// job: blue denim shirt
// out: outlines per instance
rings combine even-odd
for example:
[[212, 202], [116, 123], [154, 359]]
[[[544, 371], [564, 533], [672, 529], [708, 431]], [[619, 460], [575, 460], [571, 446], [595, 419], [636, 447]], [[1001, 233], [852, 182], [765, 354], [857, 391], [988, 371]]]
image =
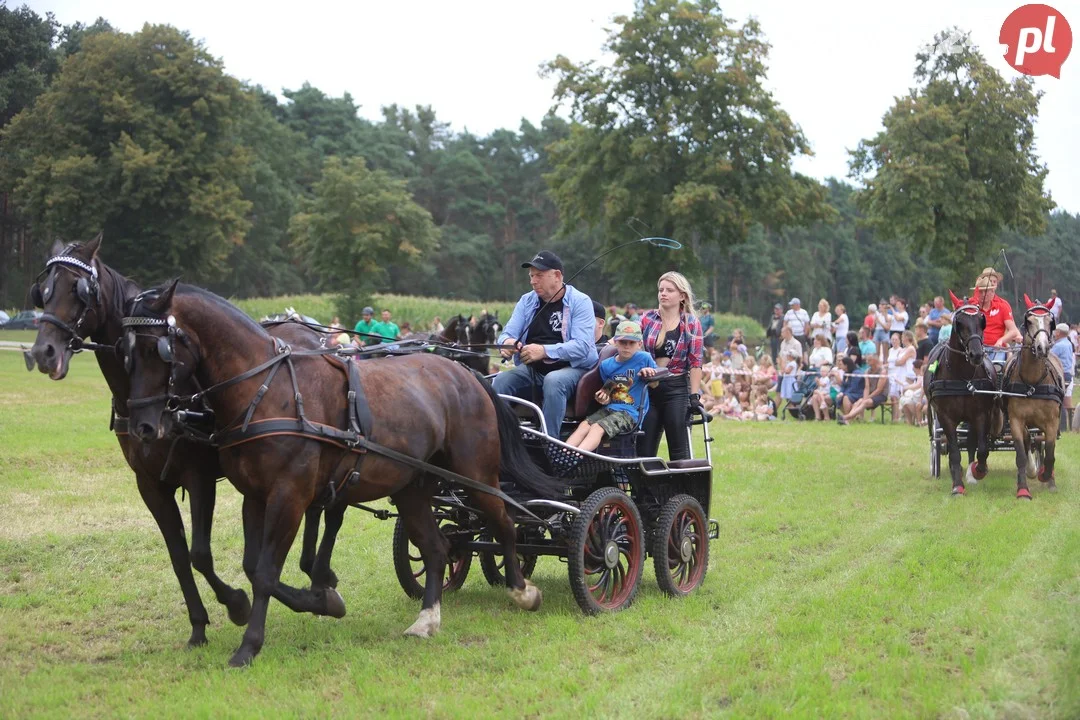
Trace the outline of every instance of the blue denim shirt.
[[[570, 362], [570, 367], [588, 369], [596, 365], [598, 356], [594, 341], [595, 321], [591, 297], [568, 285], [562, 299], [563, 315], [563, 343], [543, 345], [548, 358]], [[534, 290], [521, 296], [497, 341], [501, 345], [510, 338], [514, 338], [528, 345], [527, 330], [541, 305], [541, 300]], [[520, 355], [514, 355], [515, 366], [521, 364]]]
[[1075, 351], [1069, 337], [1064, 337], [1053, 344], [1051, 348], [1051, 353], [1058, 357], [1061, 362], [1067, 381], [1074, 377], [1075, 371]]

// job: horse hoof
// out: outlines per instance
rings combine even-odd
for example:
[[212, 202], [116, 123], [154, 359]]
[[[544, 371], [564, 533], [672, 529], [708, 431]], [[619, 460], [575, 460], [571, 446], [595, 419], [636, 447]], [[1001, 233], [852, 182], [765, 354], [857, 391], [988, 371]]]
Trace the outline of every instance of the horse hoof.
[[193, 628], [192, 634], [187, 643], [187, 648], [191, 649], [207, 645], [207, 640], [205, 632], [205, 626], [201, 627]]
[[511, 588], [508, 592], [515, 604], [520, 608], [529, 611], [538, 611], [542, 603], [542, 594], [539, 588], [529, 580], [525, 579], [525, 588], [519, 590]]
[[1047, 483], [1051, 482], [1055, 479], [1052, 473], [1049, 477], [1046, 476], [1045, 469], [1040, 469], [1038, 475], [1038, 479], [1040, 482]]
[[988, 473], [988, 469], [981, 472], [978, 471], [977, 462], [972, 462], [968, 467], [966, 478], [968, 484], [977, 484], [978, 481], [984, 479]]
[[255, 656], [255, 652], [243, 646], [240, 647], [230, 659], [228, 663], [229, 666], [235, 668], [240, 668], [249, 666], [252, 662]]
[[404, 635], [413, 637], [428, 638], [434, 637], [440, 628], [441, 622], [441, 617], [440, 606], [437, 602], [432, 608], [426, 609], [422, 609], [416, 622], [406, 630], [404, 631]]
[[951, 493], [953, 497], [963, 496], [966, 494], [966, 490], [964, 486], [954, 486]]
[[228, 616], [231, 622], [238, 626], [243, 626], [247, 624], [251, 613], [251, 605], [247, 593], [238, 588], [227, 605]]
[[1016, 495], [1017, 499], [1033, 500], [1029, 490], [1026, 488], [1021, 488], [1017, 490]]
[[323, 615], [335, 618], [343, 618], [346, 614], [346, 607], [342, 597], [334, 588], [325, 588], [323, 591], [325, 603]]

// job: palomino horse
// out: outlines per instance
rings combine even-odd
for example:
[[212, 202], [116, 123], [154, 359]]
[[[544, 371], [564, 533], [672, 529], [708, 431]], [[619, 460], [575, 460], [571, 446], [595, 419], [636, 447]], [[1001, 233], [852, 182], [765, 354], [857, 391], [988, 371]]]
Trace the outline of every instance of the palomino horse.
[[[192, 573], [192, 566], [204, 576], [236, 625], [246, 625], [251, 607], [246, 593], [225, 583], [215, 573], [210, 544], [217, 480], [222, 474], [215, 449], [183, 439], [163, 439], [146, 446], [128, 435], [126, 417], [130, 380], [115, 350], [121, 334], [125, 304], [139, 294], [141, 288], [100, 260], [101, 234], [86, 244], [54, 245], [51, 259], [31, 291], [35, 303], [45, 311], [31, 354], [40, 371], [59, 381], [66, 377], [73, 352], [82, 347], [86, 338], [106, 348], [94, 354], [112, 394], [116, 435], [124, 455], [136, 478], [139, 493], [152, 514], [163, 537], [188, 610], [192, 630], [189, 646], [205, 645], [208, 615]], [[340, 616], [345, 609], [331, 596], [320, 601], [302, 591], [283, 590], [283, 597], [289, 598], [293, 609]], [[174, 492], [183, 487], [191, 497], [192, 535], [190, 553]], [[318, 509], [307, 519], [306, 548], [300, 565], [310, 574], [318, 525]], [[276, 327], [274, 332], [291, 341], [302, 343], [311, 333], [297, 324]]]
[[[541, 603], [540, 591], [523, 577], [516, 553], [515, 528], [498, 487], [501, 476], [538, 495], [555, 496], [563, 492], [563, 483], [542, 473], [530, 459], [514, 414], [479, 375], [431, 352], [353, 363], [320, 353], [295, 350], [271, 336], [232, 305], [209, 292], [175, 283], [144, 294], [132, 303], [125, 346], [131, 361], [131, 429], [139, 438], [150, 441], [171, 431], [176, 403], [204, 397], [214, 410], [221, 463], [227, 477], [244, 496], [245, 570], [253, 584], [253, 609], [243, 641], [229, 662], [235, 666], [248, 664], [263, 646], [268, 600], [276, 595], [281, 569], [305, 509], [316, 502], [327, 505], [327, 529], [313, 569], [312, 589], [318, 591], [340, 522], [330, 520], [346, 505], [390, 496], [425, 564], [426, 587], [420, 616], [405, 634], [428, 637], [439, 631], [442, 587], [450, 543], [437, 527], [431, 505], [440, 474], [456, 475], [502, 545], [508, 591], [517, 606], [534, 611]], [[193, 378], [203, 390], [189, 398], [178, 398], [176, 387]]]
[[976, 459], [967, 470], [976, 480], [986, 476], [987, 468], [989, 426], [994, 408], [994, 368], [985, 358], [982, 337], [986, 322], [977, 305], [960, 299], [950, 292], [954, 308], [952, 334], [947, 344], [939, 344], [932, 349], [925, 362], [924, 385], [932, 416], [929, 425], [932, 443], [934, 440], [934, 418], [941, 425], [947, 440], [953, 495], [964, 495], [965, 489], [957, 429], [960, 422], [968, 422], [969, 449], [974, 445], [977, 451]]
[[1057, 491], [1054, 478], [1055, 446], [1059, 426], [1060, 412], [1064, 397], [1064, 373], [1059, 359], [1050, 353], [1051, 337], [1054, 327], [1054, 316], [1046, 306], [1033, 302], [1025, 293], [1024, 298], [1027, 309], [1023, 321], [1023, 344], [1021, 352], [1011, 359], [1004, 371], [1003, 389], [1006, 393], [1010, 429], [1016, 452], [1017, 480], [1016, 498], [1032, 499], [1026, 479], [1037, 474], [1029, 428], [1037, 428], [1044, 436], [1044, 457], [1042, 465], [1037, 471], [1039, 480], [1047, 484], [1050, 491]]

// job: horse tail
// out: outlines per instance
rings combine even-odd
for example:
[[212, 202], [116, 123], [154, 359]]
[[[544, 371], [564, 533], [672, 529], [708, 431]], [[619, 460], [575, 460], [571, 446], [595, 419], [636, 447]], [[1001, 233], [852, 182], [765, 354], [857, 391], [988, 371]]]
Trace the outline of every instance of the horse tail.
[[540, 497], [555, 498], [565, 495], [565, 487], [562, 481], [546, 474], [533, 460], [529, 454], [522, 437], [519, 420], [509, 405], [494, 390], [490, 383], [478, 371], [472, 370], [472, 374], [488, 395], [494, 406], [496, 414], [500, 440], [500, 479], [512, 482], [530, 491]]

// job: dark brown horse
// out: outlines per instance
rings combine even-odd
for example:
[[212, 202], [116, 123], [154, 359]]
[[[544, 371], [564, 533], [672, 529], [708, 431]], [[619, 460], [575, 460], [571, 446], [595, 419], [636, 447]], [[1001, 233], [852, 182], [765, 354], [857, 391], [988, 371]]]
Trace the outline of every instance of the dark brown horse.
[[947, 440], [953, 495], [962, 495], [966, 492], [957, 427], [962, 421], [968, 424], [969, 450], [975, 445], [976, 459], [967, 470], [976, 480], [986, 476], [989, 450], [988, 440], [995, 398], [994, 368], [985, 358], [982, 337], [986, 321], [976, 305], [958, 298], [950, 292], [954, 307], [952, 335], [947, 343], [935, 346], [925, 360], [924, 386], [932, 417], [930, 424], [931, 442], [935, 442], [933, 418], [939, 422]]
[[[1006, 393], [1010, 430], [1016, 452], [1017, 482], [1017, 498], [1030, 500], [1031, 496], [1026, 478], [1038, 476], [1039, 480], [1047, 484], [1050, 491], [1057, 491], [1054, 477], [1055, 449], [1061, 408], [1064, 397], [1064, 372], [1059, 359], [1049, 352], [1055, 319], [1048, 307], [1034, 302], [1025, 294], [1026, 311], [1023, 322], [1023, 344], [1021, 352], [1011, 359], [1004, 370], [1003, 389]], [[1044, 456], [1041, 469], [1036, 467], [1029, 428], [1038, 428], [1044, 437]]]
[[[439, 631], [442, 583], [450, 546], [435, 522], [430, 500], [440, 484], [436, 475], [379, 453], [393, 453], [457, 473], [480, 487], [498, 489], [500, 474], [537, 494], [552, 496], [562, 491], [561, 482], [542, 474], [529, 458], [514, 414], [480, 377], [453, 362], [429, 353], [364, 361], [355, 366], [371, 417], [365, 438], [382, 449], [362, 455], [362, 449], [319, 434], [347, 428], [357, 403], [348, 397], [348, 368], [337, 358], [291, 351], [234, 307], [211, 293], [175, 283], [134, 301], [126, 344], [132, 367], [131, 431], [147, 441], [167, 434], [173, 425], [176, 386], [194, 377], [214, 410], [221, 442], [220, 457], [225, 474], [244, 495], [245, 569], [254, 587], [253, 611], [242, 643], [229, 662], [233, 666], [249, 663], [263, 645], [267, 603], [276, 595], [281, 569], [305, 509], [317, 500], [328, 503], [326, 533], [313, 570], [313, 590], [321, 581], [321, 571], [328, 563], [337, 529], [330, 521], [333, 509], [390, 495], [424, 561], [426, 584], [421, 614], [405, 634], [427, 637]], [[472, 504], [486, 516], [489, 528], [502, 544], [508, 589], [516, 605], [535, 611], [542, 600], [539, 590], [524, 578], [517, 560], [514, 525], [501, 498], [469, 488]], [[269, 433], [252, 438], [240, 429], [245, 417], [256, 430], [262, 422]], [[302, 432], [273, 429], [303, 417]]]
[[[139, 493], [153, 516], [164, 539], [187, 606], [192, 631], [188, 644], [194, 646], [205, 644], [208, 615], [192, 573], [192, 566], [206, 577], [218, 601], [226, 606], [230, 620], [241, 626], [247, 622], [251, 607], [246, 593], [225, 583], [215, 573], [210, 543], [217, 479], [223, 476], [215, 449], [183, 439], [164, 439], [145, 446], [127, 433], [125, 417], [131, 382], [119, 358], [112, 349], [95, 352], [98, 365], [112, 393], [114, 411], [118, 411], [117, 438], [126, 460], [135, 474]], [[66, 377], [73, 352], [85, 339], [113, 349], [121, 338], [121, 321], [125, 313], [125, 305], [140, 292], [140, 287], [98, 259], [102, 238], [100, 234], [89, 243], [53, 246], [52, 259], [32, 290], [35, 303], [46, 311], [31, 353], [40, 371], [59, 381]], [[334, 598], [320, 600], [300, 591], [282, 592], [294, 609], [338, 615], [345, 611], [341, 605], [327, 606]], [[190, 553], [175, 493], [182, 486], [190, 496], [192, 533]], [[306, 571], [310, 572], [318, 526], [317, 510], [308, 520]], [[295, 342], [306, 342], [310, 332], [298, 325], [282, 326], [273, 331]]]

